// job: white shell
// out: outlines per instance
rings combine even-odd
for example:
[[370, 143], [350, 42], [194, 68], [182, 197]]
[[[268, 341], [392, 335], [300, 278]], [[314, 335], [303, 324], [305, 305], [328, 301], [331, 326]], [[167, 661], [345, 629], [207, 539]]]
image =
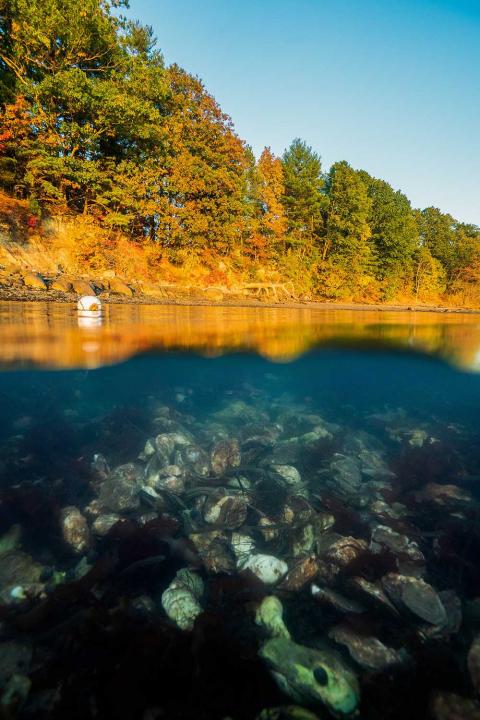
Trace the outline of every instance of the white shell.
[[201, 606], [192, 594], [186, 587], [180, 586], [173, 587], [171, 585], [162, 595], [162, 605], [168, 617], [182, 630], [192, 630], [196, 617], [201, 614], [202, 610]]
[[178, 572], [176, 576], [168, 588], [163, 592], [161, 600], [162, 606], [169, 618], [182, 630], [192, 630], [196, 617], [201, 614], [202, 608], [198, 601], [202, 594], [204, 589], [202, 579], [190, 570], [184, 568]]
[[101, 302], [96, 296], [82, 296], [77, 303], [77, 310], [90, 313], [99, 313], [102, 307]]
[[273, 556], [261, 554], [251, 556], [242, 566], [242, 569], [249, 569], [264, 583], [268, 585], [272, 585], [280, 581], [288, 572], [288, 566], [284, 561], [280, 560]]

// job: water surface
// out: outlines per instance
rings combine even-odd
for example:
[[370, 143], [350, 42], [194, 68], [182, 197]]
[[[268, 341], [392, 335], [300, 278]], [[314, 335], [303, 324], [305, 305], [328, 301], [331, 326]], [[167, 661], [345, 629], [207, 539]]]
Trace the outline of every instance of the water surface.
[[109, 306], [100, 321], [85, 323], [69, 305], [3, 304], [0, 311], [0, 542], [0, 688], [6, 717], [44, 718], [235, 719], [360, 717], [366, 720], [477, 718], [480, 653], [480, 486], [479, 425], [480, 377], [476, 372], [480, 337], [477, 316], [272, 309]]

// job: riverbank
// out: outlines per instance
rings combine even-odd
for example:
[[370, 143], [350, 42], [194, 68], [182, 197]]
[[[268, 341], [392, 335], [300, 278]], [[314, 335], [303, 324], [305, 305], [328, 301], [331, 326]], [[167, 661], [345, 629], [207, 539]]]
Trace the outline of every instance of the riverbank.
[[[449, 307], [437, 305], [425, 305], [373, 303], [344, 303], [325, 301], [298, 300], [293, 298], [289, 300], [278, 301], [248, 297], [211, 288], [193, 293], [182, 288], [164, 290], [161, 295], [137, 291], [129, 295], [106, 290], [98, 293], [102, 303], [112, 304], [145, 305], [156, 305], [248, 307], [271, 308], [336, 310], [388, 312], [424, 312], [459, 314], [480, 314], [480, 308]], [[4, 286], [0, 288], [0, 301], [71, 303], [76, 303], [82, 293], [71, 291], [61, 291], [50, 288], [43, 289], [17, 286], [8, 287]]]

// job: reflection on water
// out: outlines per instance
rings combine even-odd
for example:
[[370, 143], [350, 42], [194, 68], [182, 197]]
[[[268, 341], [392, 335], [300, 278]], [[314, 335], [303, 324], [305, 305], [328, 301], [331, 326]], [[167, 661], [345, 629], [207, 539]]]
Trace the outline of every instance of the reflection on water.
[[480, 318], [474, 314], [444, 314], [425, 312], [405, 312], [270, 308], [183, 306], [107, 305], [103, 308], [102, 319], [89, 320], [78, 316], [75, 307], [63, 304], [1, 302], [0, 307], [0, 362], [4, 365], [31, 365], [43, 367], [79, 367], [92, 368], [121, 361], [138, 353], [154, 349], [171, 350], [192, 350], [204, 355], [212, 356], [232, 351], [253, 350], [265, 357], [276, 360], [290, 360], [316, 346], [367, 345], [398, 348], [433, 353], [465, 369], [476, 371], [480, 368]]

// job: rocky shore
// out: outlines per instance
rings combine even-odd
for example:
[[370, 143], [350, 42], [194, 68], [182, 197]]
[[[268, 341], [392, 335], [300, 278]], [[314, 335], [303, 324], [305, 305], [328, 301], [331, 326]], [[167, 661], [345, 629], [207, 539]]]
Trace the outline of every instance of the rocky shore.
[[222, 286], [195, 288], [163, 283], [131, 282], [117, 277], [113, 274], [102, 275], [101, 279], [67, 275], [48, 276], [29, 270], [0, 270], [0, 301], [46, 302], [75, 302], [83, 295], [97, 295], [103, 302], [130, 304], [175, 304], [248, 306], [301, 308], [306, 307], [329, 309], [426, 312], [476, 314], [480, 309], [431, 305], [375, 303], [364, 304], [315, 301], [311, 298], [299, 298], [282, 292], [281, 297], [267, 286], [255, 290], [242, 288], [232, 289]]

